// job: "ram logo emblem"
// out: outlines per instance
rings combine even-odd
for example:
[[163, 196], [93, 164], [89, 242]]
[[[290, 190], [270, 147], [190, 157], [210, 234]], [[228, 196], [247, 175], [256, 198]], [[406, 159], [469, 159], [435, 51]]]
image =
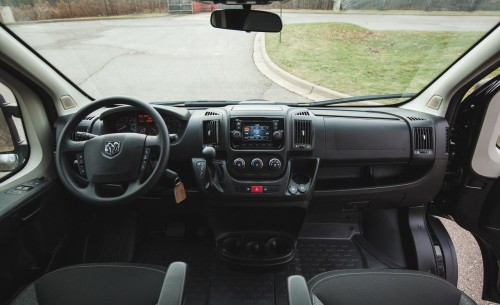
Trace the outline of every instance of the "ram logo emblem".
[[121, 146], [120, 142], [116, 141], [108, 141], [105, 146], [104, 149], [104, 153], [107, 155], [112, 157], [113, 156], [117, 155], [120, 151]]

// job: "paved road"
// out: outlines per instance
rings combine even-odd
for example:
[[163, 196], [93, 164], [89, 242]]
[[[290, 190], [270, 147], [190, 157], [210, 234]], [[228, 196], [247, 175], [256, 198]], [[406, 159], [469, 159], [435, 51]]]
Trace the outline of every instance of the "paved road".
[[445, 219], [441, 219], [441, 221], [449, 233], [456, 250], [458, 265], [458, 288], [463, 291], [475, 301], [479, 305], [493, 305], [494, 303], [482, 300], [483, 269], [481, 253], [478, 245], [475, 239], [470, 233], [459, 226], [455, 222]]
[[[32, 45], [86, 91], [96, 98], [114, 95], [129, 95], [151, 101], [166, 100], [227, 100], [264, 99], [286, 102], [306, 102], [309, 101], [280, 87], [258, 72], [252, 60], [254, 34], [216, 29], [209, 26], [209, 14], [138, 19], [43, 23], [14, 26], [14, 31]], [[373, 29], [413, 29], [420, 26], [430, 30], [484, 30], [493, 26], [498, 20], [498, 16], [473, 17], [455, 16], [422, 16], [307, 14], [287, 13], [283, 15], [284, 23], [324, 21], [352, 22]]]
[[95, 97], [101, 97], [113, 95], [131, 95], [150, 101], [167, 100], [241, 100], [253, 98], [294, 102], [305, 102], [306, 100], [282, 88], [260, 74], [253, 62], [253, 42], [255, 34], [214, 29], [209, 24], [208, 15], [192, 16], [120, 20], [53, 23], [26, 25], [13, 28], [19, 35], [32, 43], [34, 47], [85, 90]]

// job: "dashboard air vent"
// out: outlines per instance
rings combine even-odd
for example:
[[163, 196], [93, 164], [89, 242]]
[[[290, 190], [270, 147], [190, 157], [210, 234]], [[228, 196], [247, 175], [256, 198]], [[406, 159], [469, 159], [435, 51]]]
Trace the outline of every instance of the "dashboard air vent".
[[293, 144], [293, 149], [304, 150], [308, 150], [312, 149], [312, 122], [303, 120], [294, 121]]
[[217, 112], [211, 111], [206, 111], [205, 114], [205, 116], [214, 116], [219, 115]]
[[83, 141], [83, 139], [81, 139], [77, 136], [77, 132], [88, 132], [88, 127], [82, 126], [80, 126], [74, 129], [76, 130], [73, 132], [71, 136], [71, 140], [76, 141]]
[[407, 116], [408, 120], [413, 121], [424, 121], [427, 119], [422, 118], [409, 116], [408, 118]]
[[294, 115], [299, 116], [308, 116], [310, 115], [308, 111], [299, 111], [301, 112], [294, 113]]
[[433, 147], [432, 128], [428, 127], [424, 127], [426, 128], [415, 128], [414, 131], [414, 149], [415, 153], [422, 154], [432, 153]]
[[204, 121], [203, 124], [203, 144], [206, 145], [210, 145], [217, 146], [219, 143], [219, 121], [217, 120], [213, 120], [209, 121]]

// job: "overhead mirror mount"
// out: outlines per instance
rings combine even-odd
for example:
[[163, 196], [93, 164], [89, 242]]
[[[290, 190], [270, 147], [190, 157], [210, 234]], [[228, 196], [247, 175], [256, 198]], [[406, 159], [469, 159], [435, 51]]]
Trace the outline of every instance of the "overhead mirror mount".
[[216, 28], [252, 32], [280, 32], [282, 29], [282, 22], [280, 17], [276, 14], [269, 12], [251, 10], [249, 5], [244, 5], [244, 9], [226, 9], [213, 11], [211, 17], [211, 25]]

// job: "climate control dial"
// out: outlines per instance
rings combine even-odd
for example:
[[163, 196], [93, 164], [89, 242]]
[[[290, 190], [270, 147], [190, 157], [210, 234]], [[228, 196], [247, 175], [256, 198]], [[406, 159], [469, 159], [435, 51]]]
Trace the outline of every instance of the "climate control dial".
[[241, 170], [245, 169], [246, 164], [244, 159], [240, 158], [238, 158], [234, 160], [233, 163], [234, 168], [236, 168], [236, 169], [241, 171]]
[[254, 158], [251, 162], [250, 167], [255, 170], [260, 170], [262, 169], [264, 165], [263, 161], [259, 158]]
[[268, 165], [269, 169], [273, 170], [277, 170], [281, 169], [282, 165], [282, 162], [277, 158], [272, 158], [271, 160], [270, 158]]

